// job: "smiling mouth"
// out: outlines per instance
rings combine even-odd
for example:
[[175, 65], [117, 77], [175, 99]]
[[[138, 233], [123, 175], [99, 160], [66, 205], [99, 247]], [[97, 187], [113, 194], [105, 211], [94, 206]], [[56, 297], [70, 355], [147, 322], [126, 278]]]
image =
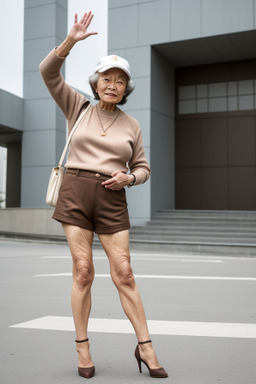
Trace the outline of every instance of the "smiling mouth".
[[107, 96], [117, 97], [115, 96], [118, 96], [112, 93], [106, 93]]

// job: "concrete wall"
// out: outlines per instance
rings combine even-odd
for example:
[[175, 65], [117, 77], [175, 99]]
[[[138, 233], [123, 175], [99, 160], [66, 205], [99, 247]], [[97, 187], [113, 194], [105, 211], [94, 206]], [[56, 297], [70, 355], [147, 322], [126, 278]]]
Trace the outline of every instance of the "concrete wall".
[[175, 207], [175, 153], [175, 136], [174, 132], [175, 124], [175, 74], [174, 67], [156, 51], [152, 49], [151, 64], [151, 72], [152, 76], [151, 83], [151, 169], [152, 173], [151, 182], [151, 215], [153, 216], [158, 210], [165, 209], [174, 209]]
[[67, 0], [25, 0], [24, 63], [24, 115], [23, 124], [24, 130], [22, 144], [22, 179], [21, 202], [22, 207], [41, 207], [46, 206], [45, 201], [45, 195], [48, 181], [51, 169], [58, 161], [65, 143], [66, 133], [66, 126], [65, 119], [60, 110], [52, 99], [40, 76], [38, 68], [39, 64], [49, 51], [66, 37], [67, 29]]
[[109, 42], [112, 48], [130, 48], [174, 41], [183, 40], [250, 30], [256, 29], [256, 0], [150, 0], [109, 0]]
[[14, 209], [16, 208], [11, 208], [7, 209], [0, 209], [0, 233], [11, 234], [27, 235], [52, 236], [65, 236], [61, 225], [56, 221], [51, 218], [53, 212], [53, 208], [41, 208], [36, 209], [22, 208]]
[[22, 131], [23, 127], [23, 99], [4, 90], [0, 89], [0, 131], [1, 135], [0, 138], [0, 142], [5, 142], [7, 137], [3, 137], [1, 130], [1, 126], [11, 128], [15, 130]]

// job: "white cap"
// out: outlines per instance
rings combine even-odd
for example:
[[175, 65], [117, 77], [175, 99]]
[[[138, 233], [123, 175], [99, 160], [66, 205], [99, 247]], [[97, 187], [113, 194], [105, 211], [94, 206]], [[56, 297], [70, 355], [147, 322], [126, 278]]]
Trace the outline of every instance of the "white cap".
[[110, 56], [105, 56], [100, 58], [100, 60], [95, 68], [95, 73], [98, 72], [104, 72], [112, 68], [118, 68], [122, 70], [128, 75], [129, 79], [131, 79], [130, 65], [129, 64], [127, 60], [119, 56], [115, 55], [108, 55]]

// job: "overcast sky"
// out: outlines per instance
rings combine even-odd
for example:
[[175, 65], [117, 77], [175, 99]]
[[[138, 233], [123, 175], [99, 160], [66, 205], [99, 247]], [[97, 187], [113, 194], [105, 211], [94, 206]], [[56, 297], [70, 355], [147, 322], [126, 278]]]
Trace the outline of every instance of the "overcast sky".
[[[88, 84], [88, 77], [92, 72], [100, 57], [107, 54], [107, 18], [108, 0], [68, 0], [68, 32], [74, 22], [74, 13], [78, 12], [78, 17], [82, 16], [85, 11], [91, 10], [95, 15], [91, 26], [91, 30], [99, 32], [98, 36], [92, 36], [86, 40], [77, 44], [72, 51], [67, 60], [66, 69], [66, 80], [73, 86], [85, 92], [90, 93], [90, 88]], [[23, 40], [24, 18], [24, 0], [0, 0], [0, 45], [1, 49], [0, 70], [0, 88], [17, 95], [23, 97]]]

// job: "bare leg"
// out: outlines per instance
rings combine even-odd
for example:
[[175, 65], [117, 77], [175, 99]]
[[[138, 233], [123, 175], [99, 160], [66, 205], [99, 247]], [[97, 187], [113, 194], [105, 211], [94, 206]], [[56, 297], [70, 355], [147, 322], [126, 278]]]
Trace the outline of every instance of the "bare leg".
[[[79, 227], [63, 223], [63, 227], [68, 241], [73, 261], [73, 280], [71, 298], [72, 309], [76, 332], [76, 340], [82, 340], [87, 338], [87, 329], [89, 316], [91, 308], [91, 287], [94, 277], [94, 269], [92, 257], [92, 252], [93, 232], [84, 229]], [[87, 368], [93, 366], [89, 349], [89, 342], [76, 344], [76, 349], [78, 353], [78, 366], [82, 368]]]
[[[128, 231], [123, 231], [112, 234], [100, 234], [99, 238], [106, 253], [109, 259], [111, 276], [113, 281], [117, 288], [122, 306], [128, 318], [131, 322], [134, 328], [138, 341], [145, 341], [150, 339], [149, 333], [142, 301], [134, 279], [133, 272], [130, 264], [129, 243], [129, 232]], [[161, 367], [157, 359], [151, 343], [150, 344], [139, 345], [139, 347], [141, 358], [147, 362], [151, 369], [156, 369]]]

